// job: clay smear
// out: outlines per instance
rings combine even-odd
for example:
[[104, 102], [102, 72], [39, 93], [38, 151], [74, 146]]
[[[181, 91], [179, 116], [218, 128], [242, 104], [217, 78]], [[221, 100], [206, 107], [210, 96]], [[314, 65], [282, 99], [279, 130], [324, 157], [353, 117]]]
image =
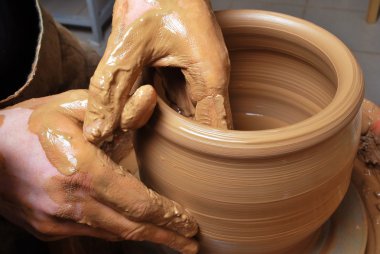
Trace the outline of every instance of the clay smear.
[[380, 159], [380, 113], [380, 108], [372, 102], [368, 100], [364, 100], [362, 107], [362, 133], [361, 140], [358, 152], [358, 155], [361, 160], [371, 166], [375, 166], [379, 165]]
[[[84, 152], [90, 144], [84, 141], [81, 133], [82, 121], [84, 117], [84, 110], [87, 106], [87, 92], [83, 91], [62, 94], [61, 96], [55, 96], [54, 102], [50, 102], [51, 106], [42, 106], [38, 107], [31, 102], [31, 106], [37, 108], [31, 115], [29, 123], [29, 129], [37, 135], [49, 161], [64, 175], [70, 175], [87, 166], [86, 161], [91, 161], [89, 156], [93, 156], [93, 154], [84, 154]], [[126, 131], [133, 130], [142, 126], [150, 117], [156, 104], [156, 94], [154, 90], [151, 86], [141, 86], [129, 100], [126, 105], [120, 125]], [[106, 142], [102, 143], [105, 151], [117, 162], [126, 157], [132, 147], [131, 133], [123, 133], [120, 129], [116, 134], [115, 142], [111, 139]]]

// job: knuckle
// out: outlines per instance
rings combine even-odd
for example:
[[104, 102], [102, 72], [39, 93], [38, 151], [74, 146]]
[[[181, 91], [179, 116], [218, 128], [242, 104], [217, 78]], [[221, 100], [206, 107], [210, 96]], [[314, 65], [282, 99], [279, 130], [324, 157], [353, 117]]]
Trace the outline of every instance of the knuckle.
[[131, 207], [128, 211], [129, 214], [128, 215], [136, 219], [146, 219], [150, 217], [151, 215], [151, 206], [149, 202], [143, 201], [142, 202], [138, 202]]
[[47, 235], [37, 232], [32, 234], [38, 239], [42, 241], [52, 241], [56, 239], [56, 237], [51, 236]]
[[31, 226], [35, 236], [38, 238], [49, 238], [53, 236], [55, 234], [54, 227], [53, 223], [48, 220], [46, 221], [42, 221], [36, 220], [38, 221], [33, 221], [31, 224]]
[[147, 239], [146, 235], [147, 236], [151, 230], [145, 225], [143, 223], [142, 225], [138, 225], [138, 226], [132, 229], [128, 229], [122, 232], [121, 235], [122, 238], [128, 240], [139, 241], [143, 241]]
[[176, 249], [174, 248], [176, 248], [178, 244], [177, 243], [177, 236], [174, 234], [170, 234], [170, 236], [168, 240], [167, 245], [168, 247]]
[[64, 183], [64, 189], [67, 194], [74, 196], [78, 196], [79, 192], [83, 193], [84, 192], [88, 193], [93, 191], [93, 187], [92, 180], [89, 174], [85, 173], [78, 172], [74, 174], [65, 178]]
[[80, 100], [87, 99], [88, 95], [88, 94], [87, 90], [83, 89], [75, 89], [77, 90], [72, 90], [65, 92], [69, 97], [70, 99], [75, 100]]
[[80, 221], [83, 217], [83, 209], [81, 204], [77, 202], [75, 202], [66, 204], [60, 206], [58, 210], [55, 214], [54, 216], [57, 218], [62, 219], [66, 219], [71, 220], [76, 222]]

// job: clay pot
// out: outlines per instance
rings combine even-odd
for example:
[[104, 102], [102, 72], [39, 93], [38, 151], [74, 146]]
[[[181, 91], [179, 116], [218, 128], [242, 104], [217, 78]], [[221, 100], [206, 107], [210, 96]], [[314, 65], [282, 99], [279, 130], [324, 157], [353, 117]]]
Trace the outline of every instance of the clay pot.
[[198, 221], [200, 226], [201, 253], [235, 254], [254, 253], [295, 253], [295, 248], [306, 248], [315, 233], [336, 209], [347, 191], [360, 134], [360, 107], [363, 95], [363, 82], [361, 70], [347, 47], [333, 35], [319, 27], [300, 19], [271, 12], [246, 10], [242, 11], [227, 11], [218, 13], [217, 17], [223, 31], [231, 60], [231, 81], [229, 90], [235, 127], [240, 130], [222, 131], [203, 126], [181, 116], [160, 100], [157, 111], [151, 122], [136, 135], [136, 151], [143, 181], [158, 192], [177, 201], [189, 209]]

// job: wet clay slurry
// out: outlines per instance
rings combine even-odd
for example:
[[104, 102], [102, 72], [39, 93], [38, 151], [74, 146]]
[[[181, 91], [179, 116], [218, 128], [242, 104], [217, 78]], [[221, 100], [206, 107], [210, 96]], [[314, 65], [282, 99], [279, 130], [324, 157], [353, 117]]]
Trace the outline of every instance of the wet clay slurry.
[[[228, 98], [229, 66], [228, 53], [223, 42], [223, 37], [213, 14], [209, 1], [174, 0], [163, 0], [141, 1], [135, 7], [134, 1], [119, 0], [115, 2], [114, 12], [113, 29], [109, 39], [106, 50], [91, 81], [89, 92], [89, 105], [84, 125], [85, 136], [91, 141], [96, 141], [106, 138], [117, 126], [124, 106], [130, 95], [131, 90], [136, 81], [141, 74], [144, 67], [176, 67], [180, 69], [186, 80], [186, 85], [173, 103], [185, 107], [180, 109], [187, 117], [193, 117], [199, 122], [226, 129], [232, 123]], [[140, 8], [138, 5], [147, 12], [141, 10], [140, 17], [133, 17], [123, 20], [128, 12], [126, 8]], [[207, 36], [203, 35], [207, 30]]]
[[[87, 107], [87, 99], [84, 92], [82, 98], [73, 101], [73, 98], [64, 96], [57, 97], [54, 104], [47, 107], [37, 107], [30, 116], [29, 123], [29, 130], [37, 135], [45, 153], [51, 164], [64, 175], [71, 175], [78, 171], [82, 166], [80, 161], [84, 158], [79, 158], [78, 152], [84, 148], [79, 146], [84, 144], [81, 136], [76, 135], [80, 127], [79, 120], [72, 122], [71, 118], [63, 117], [68, 113], [72, 118], [77, 119], [83, 116], [84, 111], [79, 109]], [[84, 156], [95, 156], [95, 154], [87, 154]]]
[[372, 102], [368, 100], [364, 100], [362, 107], [363, 116], [362, 123], [362, 133], [361, 140], [358, 152], [358, 155], [361, 160], [369, 165], [375, 166], [379, 165], [380, 161], [380, 142], [379, 138], [380, 134], [380, 108]]
[[[79, 119], [84, 119], [84, 110], [87, 106], [87, 92], [81, 92], [71, 93], [75, 96], [81, 96], [81, 99], [73, 100], [72, 96], [59, 96], [54, 103], [48, 107], [40, 107], [34, 111], [30, 118], [29, 125], [30, 130], [37, 135], [49, 161], [64, 175], [70, 175], [78, 171], [79, 169], [88, 167], [88, 165], [82, 165], [82, 162], [89, 161], [88, 158], [95, 154], [84, 154], [80, 151], [84, 150], [83, 145], [87, 146], [91, 145], [82, 140], [82, 135], [76, 135], [82, 125]], [[130, 99], [122, 113], [123, 118], [121, 119], [120, 128], [126, 130], [134, 130], [140, 127], [149, 119], [156, 104], [156, 94], [154, 90], [151, 86], [141, 86]], [[130, 134], [125, 134], [120, 131], [115, 133], [115, 138], [119, 142], [113, 142], [109, 144], [103, 143], [104, 150], [117, 162], [123, 158], [131, 149], [131, 141]], [[67, 115], [77, 120], [73, 122]], [[67, 121], [66, 126], [61, 122]]]
[[198, 124], [178, 114], [159, 98], [157, 112], [149, 124], [137, 132], [135, 146], [142, 179], [147, 185], [186, 206], [196, 218], [200, 226], [200, 236], [201, 252], [206, 254], [298, 253], [305, 249], [313, 235], [337, 208], [347, 190], [360, 135], [361, 120], [360, 107], [363, 96], [363, 83], [361, 71], [350, 51], [335, 36], [308, 22], [281, 14], [259, 11], [228, 11], [219, 13], [217, 17], [222, 29], [231, 59], [231, 80], [229, 89], [232, 113], [236, 130], [219, 130]]

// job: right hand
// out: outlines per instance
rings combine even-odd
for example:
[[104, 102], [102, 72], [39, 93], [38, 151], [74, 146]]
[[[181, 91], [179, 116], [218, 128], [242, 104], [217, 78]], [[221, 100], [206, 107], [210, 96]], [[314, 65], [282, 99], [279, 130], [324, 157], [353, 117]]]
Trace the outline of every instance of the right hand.
[[[53, 96], [30, 100], [0, 111], [3, 121], [0, 125], [0, 204], [0, 214], [29, 231], [41, 239], [50, 240], [79, 235], [97, 237], [109, 240], [127, 240], [150, 241], [166, 245], [183, 253], [193, 254], [197, 252], [197, 243], [189, 238], [197, 233], [198, 227], [193, 217], [177, 203], [161, 196], [143, 185], [140, 181], [114, 162], [102, 150], [85, 140], [82, 131], [82, 125], [87, 103], [87, 90], [76, 90]], [[128, 127], [133, 129], [133, 120]]]
[[169, 84], [170, 87], [165, 87], [165, 91], [172, 103], [176, 104], [185, 116], [192, 117], [198, 122], [220, 129], [232, 128], [232, 119], [229, 106], [228, 89], [230, 64], [228, 54], [221, 30], [214, 16], [209, 0], [116, 0], [112, 24], [112, 30], [105, 53], [100, 62], [91, 81], [89, 89], [89, 104], [84, 123], [84, 134], [90, 142], [97, 143], [107, 138], [117, 128], [123, 107], [129, 98], [132, 87], [145, 67], [163, 68], [168, 67], [175, 67], [181, 70], [185, 80], [184, 84]]

